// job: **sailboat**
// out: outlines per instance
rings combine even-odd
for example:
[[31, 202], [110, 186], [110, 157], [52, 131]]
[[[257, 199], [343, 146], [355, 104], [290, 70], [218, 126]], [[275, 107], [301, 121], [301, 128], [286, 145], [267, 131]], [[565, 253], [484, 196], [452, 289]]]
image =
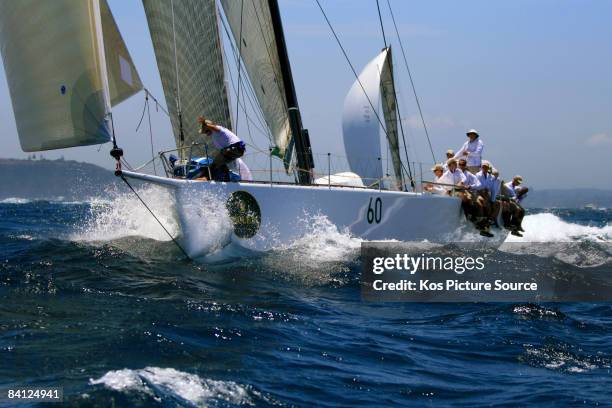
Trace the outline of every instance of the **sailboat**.
[[[383, 49], [363, 70], [347, 94], [343, 112], [343, 136], [350, 172], [316, 176], [308, 131], [303, 127], [277, 0], [247, 1], [219, 0], [272, 140], [269, 177], [253, 181], [222, 182], [174, 176], [163, 153], [159, 156], [166, 169], [166, 176], [159, 176], [121, 168], [121, 149], [117, 147], [112, 121], [112, 108], [144, 88], [106, 0], [57, 0], [46, 2], [0, 1], [0, 37], [3, 57], [22, 149], [27, 152], [113, 142], [112, 155], [118, 160], [116, 174], [126, 180], [136, 180], [168, 189], [172, 193], [181, 232], [176, 241], [190, 258], [205, 256], [206, 249], [200, 242], [203, 218], [213, 216], [202, 211], [202, 203], [212, 200], [227, 208], [232, 230], [224, 244], [233, 243], [248, 249], [263, 250], [289, 244], [303, 236], [309, 227], [308, 222], [297, 222], [305, 216], [323, 216], [341, 231], [365, 240], [381, 240], [451, 242], [461, 240], [460, 231], [476, 232], [466, 221], [458, 197], [430, 194], [409, 187], [403, 172], [398, 140], [396, 105], [390, 48]], [[220, 9], [216, 0], [143, 0], [144, 7], [176, 142], [176, 151], [185, 167], [191, 166], [192, 158], [213, 156], [213, 149], [203, 143], [194, 119], [201, 115], [232, 129], [230, 101], [220, 24]], [[381, 162], [381, 128], [392, 160], [395, 178], [385, 176]], [[275, 181], [272, 172], [272, 159], [279, 160], [294, 182]], [[502, 243], [506, 235], [500, 232], [495, 242]], [[384, 126], [378, 111], [379, 104], [383, 110]]]

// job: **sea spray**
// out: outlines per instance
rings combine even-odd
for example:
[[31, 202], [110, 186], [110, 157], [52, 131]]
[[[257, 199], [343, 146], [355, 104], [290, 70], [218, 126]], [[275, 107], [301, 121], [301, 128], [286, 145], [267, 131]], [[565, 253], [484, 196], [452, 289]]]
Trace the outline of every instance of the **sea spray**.
[[233, 225], [228, 213], [224, 199], [211, 192], [199, 192], [193, 195], [185, 193], [181, 195], [177, 213], [180, 221], [182, 231], [180, 243], [191, 258], [200, 259], [217, 252], [230, 243], [233, 229]]
[[324, 285], [340, 279], [344, 282], [347, 274], [350, 270], [346, 265], [358, 260], [361, 239], [353, 237], [348, 231], [341, 231], [322, 214], [309, 214], [305, 211], [297, 221], [299, 230], [306, 231], [303, 235], [288, 245], [279, 246], [269, 252], [262, 262], [268, 270], [273, 271], [278, 278], [283, 279], [297, 280], [308, 286], [317, 285]]
[[609, 242], [612, 238], [612, 225], [609, 223], [602, 227], [582, 225], [565, 221], [558, 216], [549, 212], [545, 212], [526, 216], [523, 221], [523, 227], [525, 231], [522, 238], [513, 236], [509, 236], [506, 242], [565, 242], [586, 241]]
[[[132, 192], [116, 190], [107, 191], [110, 199], [94, 199], [90, 204], [90, 214], [82, 224], [76, 226], [76, 231], [70, 238], [71, 240], [88, 242], [95, 241], [109, 241], [132, 236], [138, 236], [153, 239], [159, 241], [167, 241], [171, 239], [149, 212]], [[176, 219], [174, 199], [168, 190], [154, 185], [145, 185], [136, 189], [138, 193], [169, 232], [174, 236], [178, 235], [179, 229]]]

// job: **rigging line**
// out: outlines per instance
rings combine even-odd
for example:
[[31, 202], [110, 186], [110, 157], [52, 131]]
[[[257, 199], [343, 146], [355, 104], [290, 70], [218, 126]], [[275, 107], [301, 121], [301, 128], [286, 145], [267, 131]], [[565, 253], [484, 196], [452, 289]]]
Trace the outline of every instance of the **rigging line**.
[[[245, 113], [247, 120], [247, 126], [250, 121], [255, 128], [261, 132], [264, 135], [270, 139], [269, 131], [268, 133], [262, 129], [255, 123], [251, 117], [247, 112], [246, 107], [244, 100], [244, 96], [242, 102], [240, 105]], [[231, 86], [235, 94], [237, 92], [233, 77], [231, 70], [228, 70]], [[264, 122], [262, 126], [267, 127]], [[261, 120], [258, 116], [258, 118], [261, 123]], [[250, 104], [253, 102], [249, 100]], [[251, 137], [250, 131], [249, 136]], [[255, 141], [251, 140], [253, 143]], [[225, 50], [222, 51], [225, 53]], [[244, 93], [244, 86], [243, 91]], [[248, 92], [247, 95], [248, 97]]]
[[183, 248], [167, 229], [150, 208], [146, 203], [135, 190], [123, 175], [121, 175], [121, 178], [127, 185], [140, 201], [153, 217], [175, 244], [185, 256], [189, 259], [189, 255], [187, 253]]
[[155, 160], [153, 137], [151, 119], [150, 112], [150, 108], [148, 100], [148, 93], [145, 98], [146, 104], [147, 115], [148, 117], [149, 131], [151, 150], [152, 161], [153, 163], [154, 174], [157, 175]]
[[383, 22], [380, 8], [379, 1], [380, 0], [376, 0], [376, 2], [378, 13], [380, 23], [382, 34], [384, 45], [385, 49], [387, 47], [387, 43], [385, 34]]
[[143, 110], [141, 116], [141, 117], [135, 130], [135, 132], [138, 132], [144, 118], [145, 113], [148, 105], [148, 99], [146, 93], [146, 88], [145, 91], [145, 103], [143, 106]]
[[[414, 181], [412, 177], [412, 171], [411, 171], [409, 158], [406, 146], [406, 142], [405, 137], [401, 115], [397, 98], [397, 93], [393, 76], [393, 70], [391, 65], [391, 76], [393, 96], [394, 101], [396, 106], [397, 116], [399, 122], [402, 139], [404, 145], [404, 149], [408, 167], [408, 174], [410, 181], [411, 187], [414, 188]], [[380, 23], [383, 40], [385, 48], [387, 48], [387, 42], [384, 27], [380, 6], [379, 0], [376, 0], [376, 4]], [[400, 180], [403, 185], [402, 175], [400, 175]], [[400, 164], [404, 167], [402, 162], [400, 157]]]
[[[249, 99], [249, 102], [254, 109], [254, 111], [261, 125], [265, 128], [269, 128], [269, 125], [267, 123], [263, 114], [261, 106], [257, 102], [253, 102], [257, 100], [253, 86], [248, 80], [245, 84], [243, 79], [243, 85], [247, 85], [247, 95]], [[221, 18], [222, 25], [226, 34], [229, 39], [229, 44], [233, 54], [236, 59], [238, 58], [238, 54], [232, 41], [233, 37], [229, 30], [225, 19]], [[242, 69], [244, 72], [244, 65], [242, 65]], [[229, 71], [231, 78], [231, 70], [227, 70]], [[226, 49], [223, 49], [224, 54]], [[226, 58], [229, 59], [226, 54]], [[265, 134], [267, 132], [261, 132]]]
[[400, 126], [400, 130], [402, 135], [402, 139], [404, 147], [408, 169], [408, 174], [410, 181], [411, 187], [414, 189], [415, 186], [411, 168], [410, 166], [410, 162], [408, 154], [406, 141], [403, 126], [402, 120], [401, 116], [398, 102], [396, 97], [396, 106], [398, 118]]
[[408, 168], [408, 174], [410, 181], [411, 187], [414, 189], [415, 186], [411, 168], [410, 166], [410, 162], [407, 147], [405, 135], [403, 127], [403, 123], [399, 106], [399, 103], [396, 90], [395, 83], [393, 76], [393, 70], [391, 70], [393, 92], [396, 109], [400, 130], [402, 136], [402, 140]]
[[174, 0], [171, 0], [172, 25], [173, 39], [173, 47], [175, 67], [176, 85], [176, 90], [177, 94], [176, 97], [177, 109], [180, 115], [181, 108], [180, 93], [180, 86], [178, 66], [178, 61], [176, 41], [175, 21], [174, 4]]
[[416, 90], [412, 76], [407, 60], [404, 48], [399, 33], [391, 6], [389, 0], [387, 0], [387, 4], [389, 8], [395, 30], [402, 53], [403, 58], [409, 77], [417, 106], [427, 139], [434, 163], [436, 163], [436, 160], [429, 134], [424, 117], [418, 96]]
[[[253, 144], [255, 143], [252, 137], [252, 135], [250, 131], [250, 126], [248, 125], [249, 121], [252, 121], [251, 117], [247, 114], [246, 107], [244, 103], [244, 97], [241, 104], [239, 98], [236, 99], [240, 102], [238, 103], [237, 104], [237, 110], [238, 112], [238, 107], [242, 108], [245, 114], [245, 116], [247, 120], [247, 126], [249, 130], [249, 138]], [[228, 69], [231, 87], [235, 94], [237, 92], [233, 77], [231, 70]], [[266, 135], [267, 137], [267, 133], [262, 130], [255, 124], [254, 125], [255, 127], [262, 132], [262, 134]], [[224, 53], [225, 55], [225, 49], [224, 51], [223, 49]], [[243, 87], [243, 91], [244, 93], [244, 89]]]
[[[389, 71], [391, 75], [390, 81], [392, 88], [392, 94], [395, 105], [397, 108], [397, 99], [395, 89], [395, 85], [393, 75], [392, 64], [387, 59], [387, 63], [389, 67]], [[397, 151], [399, 158], [400, 170], [400, 174], [396, 174], [396, 177], [398, 177], [401, 185], [404, 186], [403, 178], [403, 174], [401, 168], [402, 165], [401, 154], [399, 151], [399, 139], [397, 145]], [[381, 87], [383, 96], [386, 100], [387, 94], [385, 89], [382, 85], [382, 70], [378, 67], [379, 78], [381, 78]], [[396, 113], [395, 110], [392, 112], [390, 112], [391, 117], [390, 120], [397, 122], [397, 117], [392, 117]], [[390, 141], [388, 138], [387, 144], [390, 156]], [[396, 131], [397, 133], [397, 126]], [[394, 169], [395, 171], [395, 164]]]
[[174, 0], [171, 0], [172, 25], [173, 37], [174, 58], [175, 62], [176, 86], [176, 99], [178, 118], [178, 130], [180, 143], [179, 143], [181, 147], [183, 147], [184, 141], [184, 137], [182, 116], [180, 94], [180, 86], [178, 65], [178, 61], [176, 41], [175, 21], [174, 4]]
[[144, 90], [151, 98], [156, 104], [156, 109], [159, 108], [169, 117], [170, 117], [170, 114], [169, 113], [161, 104], [152, 93], [147, 89], [149, 88], [144, 88]]
[[[253, 141], [253, 138], [251, 132], [251, 128], [250, 128], [248, 115], [246, 110], [246, 106], [244, 106], [244, 111], [245, 115], [247, 118], [246, 124], [249, 137], [250, 140]], [[242, 93], [243, 99], [244, 101], [244, 92], [245, 94], [244, 87], [242, 89]], [[240, 80], [239, 78], [239, 84], [237, 85], [240, 85]], [[239, 96], [238, 97], [239, 99]]]
[[236, 115], [236, 119], [235, 132], [238, 132], [239, 109], [240, 97], [241, 73], [242, 49], [242, 44], [243, 22], [244, 0], [241, 0], [240, 28], [239, 37], [238, 57], [237, 59], [238, 69], [237, 67], [238, 73], [237, 96]]
[[[278, 76], [279, 74], [275, 69], [270, 51], [270, 47], [266, 41], [265, 36], [259, 14], [255, 5], [255, 0], [251, 0], [254, 8], [258, 23], [268, 56], [272, 70], [274, 74], [275, 80], [276, 85], [277, 83], [278, 90], [282, 97], [280, 98], [285, 110], [285, 114], [288, 121], [289, 117], [288, 112], [289, 108], [287, 104], [288, 102], [285, 95], [284, 88], [287, 85], [283, 83], [282, 74], [280, 80]], [[286, 131], [286, 136], [290, 136], [290, 141], [294, 139], [296, 135], [292, 134], [289, 127]], [[275, 39], [272, 40], [275, 41]]]
[[388, 140], [389, 136], [387, 130], [382, 121], [378, 113], [364, 87], [358, 75], [338, 37], [326, 14], [319, 1], [320, 0], [315, 0], [323, 15], [344, 56], [355, 77], [368, 101], [371, 108], [372, 108], [373, 112], [382, 128]]

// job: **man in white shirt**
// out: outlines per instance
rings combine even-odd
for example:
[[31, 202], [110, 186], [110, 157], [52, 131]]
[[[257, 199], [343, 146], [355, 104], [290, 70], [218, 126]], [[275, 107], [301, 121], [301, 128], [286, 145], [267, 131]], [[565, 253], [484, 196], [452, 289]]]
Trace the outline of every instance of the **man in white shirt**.
[[448, 191], [452, 191], [454, 186], [461, 189], [465, 188], [465, 184], [466, 179], [464, 174], [457, 167], [457, 162], [454, 158], [447, 161], [448, 169], [444, 173], [438, 182], [449, 185], [444, 187]]
[[511, 230], [513, 235], [522, 236], [519, 232], [524, 232], [522, 225], [522, 221], [525, 215], [525, 211], [518, 201], [518, 195], [516, 190], [518, 189], [522, 182], [522, 176], [516, 175], [511, 182], [505, 183], [505, 191], [508, 196], [509, 200], [503, 202], [503, 207], [502, 211], [504, 216], [504, 220], [507, 227]]
[[446, 159], [442, 165], [444, 171], [448, 170], [448, 168], [447, 161], [454, 157], [455, 155], [454, 151], [452, 149], [448, 149], [446, 153]]
[[[434, 184], [425, 184], [423, 187], [424, 190], [433, 194], [442, 195], [446, 195], [447, 193], [446, 189], [442, 186]], [[437, 164], [431, 169], [435, 177], [433, 182], [438, 183], [444, 173], [443, 166], [439, 164]]]
[[[210, 137], [214, 146], [219, 150], [214, 158], [211, 167], [214, 179], [220, 181], [229, 181], [229, 169], [226, 164], [233, 162], [244, 155], [246, 148], [245, 143], [236, 135], [228, 129], [202, 117], [197, 118], [201, 126], [200, 133]], [[250, 175], [250, 171], [242, 161], [238, 164], [244, 172]]]
[[499, 213], [500, 207], [499, 203], [496, 199], [497, 191], [496, 185], [497, 181], [494, 176], [490, 174], [491, 168], [491, 164], [484, 159], [481, 164], [481, 171], [475, 174], [481, 185], [479, 192], [483, 200], [485, 207], [485, 213], [490, 223], [497, 225], [497, 217]]
[[481, 188], [480, 182], [476, 176], [467, 170], [467, 162], [465, 158], [460, 158], [458, 161], [458, 166], [459, 170], [463, 173], [466, 179], [465, 185], [466, 184], [470, 190], [480, 190]]
[[455, 159], [466, 158], [467, 162], [467, 170], [474, 174], [478, 172], [481, 166], [482, 153], [484, 145], [478, 133], [475, 129], [471, 129], [466, 132], [467, 137], [469, 138], [457, 152], [454, 157]]
[[493, 236], [488, 230], [488, 205], [486, 195], [480, 194], [480, 191], [487, 189], [480, 181], [477, 176], [467, 170], [467, 160], [464, 158], [458, 160], [458, 168], [462, 171], [466, 178], [466, 184], [468, 188], [466, 194], [469, 203], [464, 205], [464, 209], [466, 210], [466, 215], [469, 220], [475, 223], [476, 227], [481, 230], [481, 235], [489, 237]]

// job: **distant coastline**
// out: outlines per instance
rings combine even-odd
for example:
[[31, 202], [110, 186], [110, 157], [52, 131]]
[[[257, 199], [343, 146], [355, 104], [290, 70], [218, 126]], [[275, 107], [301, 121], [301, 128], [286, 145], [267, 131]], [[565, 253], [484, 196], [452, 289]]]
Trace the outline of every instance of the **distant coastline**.
[[[123, 188], [118, 180], [110, 170], [88, 163], [60, 159], [54, 160], [49, 160], [42, 158], [20, 159], [0, 159], [0, 199], [19, 198], [35, 200], [79, 201], [108, 196], [108, 189]], [[528, 208], [581, 208], [588, 205], [597, 208], [612, 208], [612, 190], [594, 189], [541, 189], [533, 188], [524, 202], [524, 206]]]
[[93, 164], [61, 159], [51, 160], [34, 158], [30, 159], [6, 159], [0, 158], [0, 199], [19, 198], [34, 200], [78, 201], [106, 197], [109, 188], [116, 188], [119, 184], [113, 172]]

